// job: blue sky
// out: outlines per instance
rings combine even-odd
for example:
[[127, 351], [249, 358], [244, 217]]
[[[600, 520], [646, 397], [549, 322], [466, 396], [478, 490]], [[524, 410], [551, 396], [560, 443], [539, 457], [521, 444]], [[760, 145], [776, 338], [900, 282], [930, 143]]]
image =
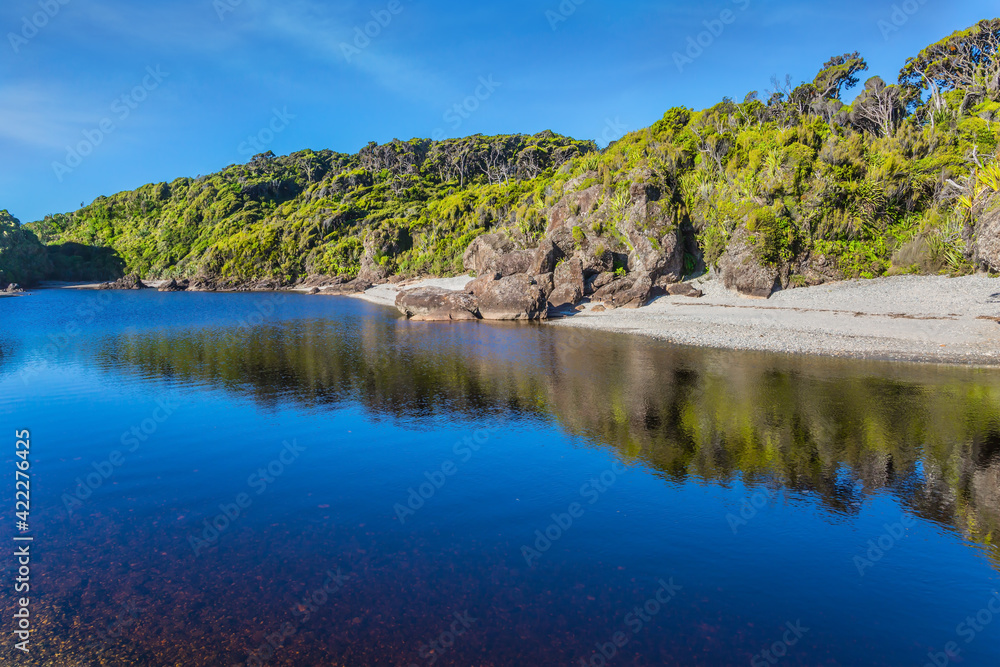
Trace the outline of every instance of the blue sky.
[[[704, 108], [727, 96], [741, 99], [749, 90], [768, 90], [772, 74], [809, 81], [828, 56], [860, 49], [874, 73], [894, 81], [906, 57], [953, 31], [997, 14], [995, 2], [941, 0], [806, 2], [779, 0], [711, 0], [707, 2], [592, 0], [511, 0], [495, 3], [413, 0], [330, 1], [310, 0], [6, 0], [0, 11], [0, 206], [26, 222], [147, 183], [214, 172], [230, 164], [246, 162], [257, 147], [283, 154], [306, 148], [354, 152], [371, 140], [552, 130], [579, 138], [601, 140], [651, 124], [673, 105]], [[711, 27], [719, 34], [703, 34], [703, 52], [678, 67], [675, 56]], [[461, 115], [449, 110], [476, 94]]]

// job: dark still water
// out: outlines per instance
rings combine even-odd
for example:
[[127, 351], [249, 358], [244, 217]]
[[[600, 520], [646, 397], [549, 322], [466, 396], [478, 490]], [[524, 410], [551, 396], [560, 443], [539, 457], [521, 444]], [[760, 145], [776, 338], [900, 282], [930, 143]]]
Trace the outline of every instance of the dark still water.
[[[406, 322], [390, 310], [354, 300], [269, 294], [183, 294], [42, 291], [0, 301], [0, 444], [5, 462], [2, 555], [3, 665], [391, 665], [1000, 665], [1000, 373], [976, 369], [867, 363], [680, 349], [652, 341], [543, 326], [447, 325]], [[31, 654], [14, 647], [15, 432], [31, 431]]]

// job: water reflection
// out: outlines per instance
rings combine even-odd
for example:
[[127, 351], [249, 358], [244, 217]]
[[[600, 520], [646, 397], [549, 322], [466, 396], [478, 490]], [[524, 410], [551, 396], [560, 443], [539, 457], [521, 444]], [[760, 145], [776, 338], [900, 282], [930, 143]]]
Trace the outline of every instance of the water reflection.
[[[812, 629], [781, 664], [916, 664], [953, 637], [955, 624], [986, 601], [999, 580], [978, 555], [1000, 570], [995, 539], [1000, 510], [1000, 376], [990, 371], [680, 349], [647, 340], [543, 326], [437, 325], [400, 321], [394, 313], [355, 302], [285, 296], [260, 326], [243, 325], [266, 295], [116, 294], [89, 329], [49, 356], [29, 384], [18, 384], [20, 371], [78, 309], [79, 294], [42, 294], [0, 334], [0, 389], [30, 395], [15, 416], [38, 427], [37, 498], [37, 651], [27, 660], [0, 646], [0, 663], [42, 665], [243, 665], [289, 622], [295, 630], [264, 663], [275, 665], [429, 665], [422, 648], [465, 611], [478, 621], [435, 665], [577, 665], [623, 626], [624, 614], [657, 592], [659, 578], [676, 577], [683, 591], [614, 661], [624, 665], [744, 664], [800, 616]], [[146, 418], [156, 395], [182, 391], [192, 400], [71, 516], [58, 498], [118, 446], [119, 433]], [[194, 555], [187, 538], [247, 486], [247, 474], [274, 457], [288, 433], [298, 433], [308, 452], [208, 550]], [[391, 508], [450, 455], [451, 440], [485, 424], [503, 424], [506, 432], [456, 475], [414, 520], [402, 525]], [[631, 469], [534, 568], [526, 565], [520, 548], [616, 458]], [[924, 519], [869, 576], [860, 577], [850, 559], [903, 511]], [[725, 520], [754, 489], [774, 489], [777, 500], [736, 537]], [[304, 620], [302, 600], [340, 569], [350, 579]], [[991, 664], [998, 651], [986, 635], [969, 650], [969, 664]], [[1, 596], [0, 612], [9, 619], [11, 596]]]
[[609, 334], [569, 332], [550, 327], [435, 327], [383, 318], [345, 321], [311, 320], [245, 331], [206, 330], [109, 338], [95, 353], [106, 371], [173, 376], [251, 396], [266, 407], [288, 398], [312, 408], [357, 402], [376, 417], [399, 419], [455, 413], [469, 416], [502, 415], [553, 417], [567, 431], [647, 465], [669, 479], [699, 478], [725, 484], [737, 478], [816, 493], [831, 510], [847, 514], [856, 512], [866, 494], [888, 489], [920, 516], [952, 526], [971, 540], [991, 546], [1000, 526], [1000, 377], [992, 370], [851, 361], [677, 348], [638, 338]]

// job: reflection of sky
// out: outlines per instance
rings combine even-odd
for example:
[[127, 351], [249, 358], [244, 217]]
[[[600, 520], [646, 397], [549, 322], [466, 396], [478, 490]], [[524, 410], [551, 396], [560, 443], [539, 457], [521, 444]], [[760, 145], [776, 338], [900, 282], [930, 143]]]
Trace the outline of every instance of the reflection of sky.
[[[717, 465], [698, 475], [667, 474], [650, 465], [687, 446], [654, 421], [665, 377], [707, 378], [709, 367], [747, 372], [743, 356], [671, 350], [657, 343], [600, 334], [588, 338], [590, 381], [564, 378], [544, 363], [560, 358], [559, 331], [550, 327], [443, 327], [399, 321], [392, 312], [352, 300], [290, 296], [272, 322], [240, 339], [224, 335], [240, 313], [266, 295], [213, 295], [213, 309], [200, 308], [201, 295], [177, 295], [168, 310], [154, 294], [124, 294], [74, 347], [23, 388], [15, 364], [0, 378], [0, 395], [18, 397], [15, 409], [3, 413], [3, 427], [32, 429], [33, 526], [40, 539], [36, 572], [43, 585], [35, 613], [46, 623], [36, 660], [60, 650], [74, 658], [99, 628], [121, 622], [127, 603], [140, 609], [125, 641], [110, 641], [104, 656], [114, 664], [237, 664], [294, 615], [296, 601], [322, 585], [328, 570], [340, 568], [354, 578], [291, 637], [270, 664], [306, 664], [338, 660], [346, 664], [420, 664], [419, 647], [445, 630], [454, 613], [468, 610], [479, 621], [438, 664], [574, 664], [623, 627], [625, 614], [654, 594], [662, 577], [684, 587], [674, 602], [628, 644], [629, 656], [650, 664], [728, 664], [742, 662], [780, 638], [783, 624], [800, 619], [810, 630], [785, 664], [919, 664], [927, 652], [952, 641], [956, 623], [983, 606], [1000, 582], [984, 551], [972, 549], [947, 523], [916, 516], [916, 524], [861, 577], [854, 561], [895, 522], [914, 514], [907, 492], [924, 481], [890, 475], [886, 487], [861, 490], [847, 463], [833, 462], [829, 486], [769, 474], [767, 503], [753, 503], [764, 484], [749, 483], [720, 442]], [[976, 372], [963, 369], [795, 361], [798, 376], [781, 371], [782, 358], [754, 355], [753, 365], [803, 388], [817, 376], [833, 387], [876, 369], [896, 368], [898, 387], [930, 388], [946, 380], [974, 395]], [[39, 292], [36, 314], [23, 313], [8, 337], [29, 329], [23, 348], [44, 340], [45, 319], [70, 310], [79, 294]], [[575, 502], [584, 512], [529, 569], [521, 552]], [[189, 542], [243, 492], [253, 501], [198, 557]], [[649, 438], [629, 459], [627, 443], [607, 440], [599, 424], [610, 413], [648, 429]], [[637, 395], [649, 397], [646, 414], [620, 413], [634, 405], [618, 395], [638, 357], [656, 366]], [[457, 470], [402, 524], [395, 509], [449, 461]], [[64, 499], [119, 450], [125, 461], [69, 514]], [[258, 495], [249, 478], [278, 458], [286, 440], [306, 448]], [[177, 395], [188, 397], [132, 451], [125, 451], [125, 438]], [[629, 466], [591, 505], [582, 490], [618, 460]], [[783, 383], [753, 381], [772, 425], [789, 418], [772, 395]], [[982, 637], [964, 653], [972, 665], [995, 663], [998, 643]], [[471, 458], [460, 455], [455, 445], [488, 425], [500, 427]], [[930, 390], [885, 392], [886, 415], [899, 403]], [[822, 465], [815, 452], [793, 450], [806, 469]], [[340, 361], [369, 366], [334, 375]], [[484, 341], [500, 352], [483, 362]], [[172, 330], [154, 327], [172, 316]]]

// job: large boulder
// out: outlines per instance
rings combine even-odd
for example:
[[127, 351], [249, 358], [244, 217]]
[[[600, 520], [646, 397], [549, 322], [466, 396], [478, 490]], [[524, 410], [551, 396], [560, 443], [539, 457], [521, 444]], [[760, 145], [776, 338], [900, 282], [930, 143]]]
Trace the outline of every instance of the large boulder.
[[600, 289], [613, 282], [616, 278], [615, 274], [610, 272], [603, 272], [601, 273], [595, 274], [586, 279], [584, 293], [586, 295], [592, 295]]
[[647, 273], [638, 274], [630, 288], [619, 292], [612, 297], [611, 304], [617, 308], [639, 308], [645, 306], [653, 296], [654, 282], [653, 276]]
[[556, 308], [568, 305], [576, 305], [583, 298], [585, 286], [582, 261], [577, 257], [561, 262], [554, 270], [554, 289], [548, 297], [548, 302], [551, 307]]
[[548, 308], [544, 290], [529, 277], [524, 275], [516, 275], [485, 282], [479, 286], [479, 311], [483, 319], [490, 320], [537, 320], [546, 318]]
[[563, 251], [555, 244], [551, 238], [545, 238], [533, 253], [531, 265], [527, 273], [534, 275], [546, 274], [554, 271], [558, 261], [564, 257]]
[[741, 227], [735, 231], [725, 252], [718, 262], [721, 277], [726, 288], [735, 290], [743, 296], [758, 298], [769, 298], [774, 291], [781, 289], [781, 272], [779, 267], [763, 263], [760, 259], [754, 238], [749, 231]]
[[703, 292], [699, 289], [695, 288], [691, 283], [676, 283], [668, 286], [666, 289], [667, 294], [673, 296], [681, 296], [693, 298], [700, 298], [703, 296]]
[[149, 289], [149, 287], [143, 283], [138, 274], [131, 274], [116, 281], [99, 284], [98, 289], [105, 290], [136, 290]]
[[172, 279], [165, 283], [158, 288], [158, 291], [163, 292], [177, 292], [186, 290], [189, 286], [189, 282], [185, 280], [179, 283], [176, 279]]
[[341, 295], [360, 294], [372, 288], [373, 284], [359, 276], [357, 278], [328, 286], [322, 289], [322, 293], [326, 294]]
[[540, 274], [533, 276], [536, 283], [542, 290], [547, 300], [555, 289], [554, 273], [550, 272], [548, 273]]
[[984, 269], [994, 272], [1000, 272], [1000, 206], [991, 210], [981, 216], [976, 226], [975, 237], [975, 252], [978, 262]]
[[391, 266], [391, 258], [399, 254], [406, 244], [403, 238], [409, 238], [409, 231], [386, 228], [378, 228], [370, 231], [363, 241], [363, 250], [358, 277], [362, 282], [373, 284], [385, 283], [393, 273]]
[[397, 296], [395, 302], [396, 307], [402, 314], [416, 321], [464, 321], [475, 320], [479, 318], [479, 308], [477, 299], [472, 295], [462, 292], [432, 287], [427, 287], [401, 291]]
[[489, 272], [482, 274], [466, 284], [464, 291], [479, 298], [485, 290], [485, 288], [502, 277], [499, 273], [493, 272]]
[[567, 222], [579, 216], [588, 214], [599, 203], [602, 193], [602, 185], [594, 185], [583, 190], [570, 193], [553, 206], [549, 213], [549, 222], [548, 227], [549, 231], [565, 226]]
[[652, 297], [654, 286], [654, 281], [651, 274], [634, 274], [616, 279], [596, 290], [591, 300], [604, 303], [615, 308], [638, 308], [647, 304]]
[[532, 269], [535, 251], [529, 250], [516, 250], [500, 255], [495, 265], [487, 268], [492, 270], [504, 277], [521, 274], [533, 273]]
[[633, 202], [617, 226], [619, 230], [627, 239], [631, 249], [629, 255], [629, 270], [649, 274], [654, 281], [662, 277], [672, 282], [679, 281], [683, 275], [684, 255], [684, 245], [676, 211], [669, 203], [658, 201], [659, 189], [647, 184], [637, 183], [632, 185], [630, 193]]
[[463, 256], [463, 264], [466, 270], [473, 272], [477, 275], [482, 275], [496, 270], [502, 256], [513, 250], [513, 243], [503, 235], [498, 233], [491, 233], [475, 238], [466, 250]]

